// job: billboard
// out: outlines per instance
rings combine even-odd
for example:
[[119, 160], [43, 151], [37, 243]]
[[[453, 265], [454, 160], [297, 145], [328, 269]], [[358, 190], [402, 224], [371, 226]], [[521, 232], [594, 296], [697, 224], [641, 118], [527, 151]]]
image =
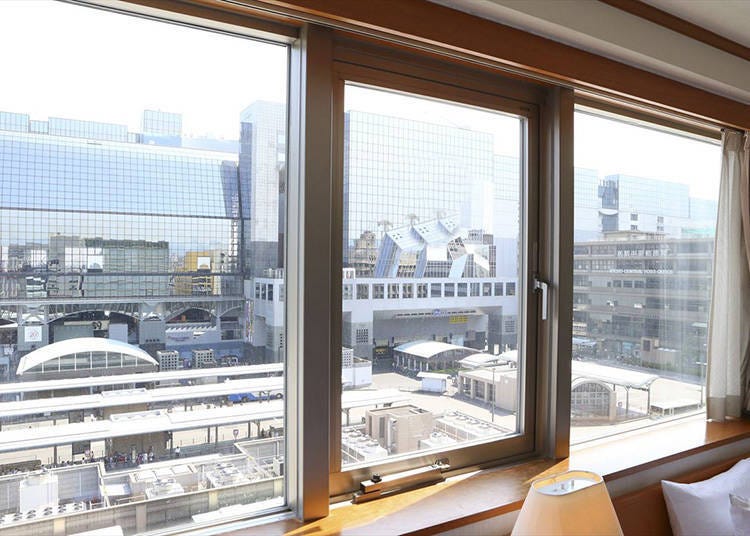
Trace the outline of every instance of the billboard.
[[43, 331], [43, 327], [39, 325], [35, 326], [24, 326], [24, 342], [42, 342]]

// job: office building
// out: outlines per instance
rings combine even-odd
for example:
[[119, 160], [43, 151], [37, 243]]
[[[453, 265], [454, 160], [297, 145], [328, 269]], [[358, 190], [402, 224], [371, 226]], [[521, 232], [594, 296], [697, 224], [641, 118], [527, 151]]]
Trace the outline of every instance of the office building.
[[240, 121], [239, 175], [242, 200], [242, 221], [245, 228], [244, 260], [246, 273], [250, 276], [260, 276], [265, 269], [283, 268], [286, 190], [286, 121], [285, 108], [281, 103], [256, 101], [242, 111]]
[[158, 351], [156, 352], [159, 365], [159, 370], [164, 371], [173, 370], [177, 370], [181, 368], [182, 364], [180, 358], [179, 352], [172, 350], [166, 350], [164, 351]]
[[664, 234], [675, 237], [688, 236], [713, 236], [715, 227], [718, 204], [716, 200], [691, 197], [688, 184], [622, 174], [607, 175], [600, 179], [596, 170], [581, 168], [575, 168], [575, 204], [574, 237], [576, 242], [601, 239], [604, 233], [615, 231], [639, 231]]
[[[107, 337], [137, 344], [154, 354], [157, 350], [177, 350], [189, 357], [191, 349], [205, 347], [207, 342], [220, 354], [245, 355], [241, 325], [245, 323], [241, 250], [240, 189], [238, 177], [238, 154], [183, 148], [180, 115], [146, 110], [143, 117], [143, 133], [132, 133], [123, 125], [51, 117], [46, 121], [31, 120], [26, 114], [0, 112], [0, 182], [0, 320], [16, 324], [12, 358], [15, 364], [25, 353], [53, 342], [77, 336]], [[191, 324], [191, 337], [168, 336], [180, 324]], [[201, 336], [215, 331], [218, 335], [209, 342]], [[228, 329], [221, 329], [221, 320], [226, 314]]]
[[410, 120], [351, 109], [344, 116], [344, 266], [350, 266], [355, 242], [368, 233], [373, 233], [379, 238], [392, 229], [454, 215], [458, 215], [457, 224], [468, 229], [481, 229], [488, 234], [493, 232], [493, 212], [484, 201], [493, 199], [494, 165], [493, 137], [489, 133]]
[[679, 236], [682, 228], [690, 224], [690, 207], [689, 186], [685, 184], [628, 175], [619, 174], [606, 176], [599, 187], [603, 210], [608, 211], [602, 215], [602, 232], [623, 230], [661, 232], [674, 236]]
[[215, 354], [213, 349], [193, 349], [191, 353], [193, 366], [197, 368], [212, 368], [216, 366]]
[[603, 240], [576, 243], [574, 253], [574, 315], [573, 319], [574, 357], [621, 360], [656, 368], [698, 374], [698, 363], [706, 363], [707, 318], [711, 296], [711, 278], [714, 238], [673, 238], [662, 234], [637, 231], [606, 232]]

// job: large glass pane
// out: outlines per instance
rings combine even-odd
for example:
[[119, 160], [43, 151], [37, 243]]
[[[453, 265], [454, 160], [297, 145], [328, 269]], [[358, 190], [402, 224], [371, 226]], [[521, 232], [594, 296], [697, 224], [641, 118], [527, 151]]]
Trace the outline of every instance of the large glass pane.
[[702, 411], [705, 401], [704, 393], [707, 326], [711, 291], [712, 263], [720, 168], [720, 150], [718, 143], [627, 121], [578, 112], [575, 117], [575, 185], [572, 422], [571, 438], [574, 443], [659, 422], [664, 419]]
[[0, 1], [0, 48], [4, 50], [0, 116], [0, 492], [0, 526], [16, 534], [72, 534], [96, 529], [133, 534], [248, 515], [284, 504], [284, 273], [287, 47], [236, 36], [57, 2]]
[[519, 358], [522, 354], [518, 328], [519, 298], [478, 292], [496, 286], [519, 284], [520, 215], [523, 184], [521, 142], [523, 119], [493, 111], [347, 83], [345, 91], [343, 282], [373, 288], [371, 298], [365, 292], [359, 300], [343, 298], [342, 401], [342, 465], [368, 464], [390, 458], [509, 437], [519, 433]]

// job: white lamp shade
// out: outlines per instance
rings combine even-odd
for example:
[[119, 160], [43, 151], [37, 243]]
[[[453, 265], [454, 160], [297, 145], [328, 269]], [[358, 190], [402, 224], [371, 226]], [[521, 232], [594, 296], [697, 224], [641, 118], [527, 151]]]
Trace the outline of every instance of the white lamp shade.
[[583, 536], [622, 536], [622, 531], [602, 477], [594, 473], [583, 471], [569, 471], [557, 475], [537, 480], [532, 483], [512, 532], [512, 536], [545, 536], [560, 535]]

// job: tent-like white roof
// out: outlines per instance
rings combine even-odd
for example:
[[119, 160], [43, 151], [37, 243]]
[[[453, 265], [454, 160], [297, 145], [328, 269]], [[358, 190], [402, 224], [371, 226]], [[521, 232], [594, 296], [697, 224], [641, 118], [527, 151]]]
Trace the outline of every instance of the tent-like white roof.
[[424, 358], [430, 358], [440, 353], [452, 350], [461, 350], [467, 353], [478, 353], [478, 350], [461, 346], [446, 343], [437, 341], [413, 341], [395, 347], [393, 350]]
[[653, 382], [660, 378], [659, 376], [638, 371], [586, 362], [578, 361], [572, 361], [572, 375], [574, 379], [581, 378], [586, 378], [630, 388], [643, 389], [648, 389]]
[[502, 352], [499, 356], [500, 359], [505, 361], [517, 363], [518, 361], [518, 351], [517, 349], [515, 350], [508, 350], [504, 352]]
[[500, 365], [487, 368], [482, 368], [459, 372], [460, 376], [473, 379], [480, 379], [489, 382], [498, 380], [504, 377], [516, 377], [518, 373], [518, 368], [512, 368], [506, 365]]
[[476, 368], [508, 362], [502, 356], [485, 353], [477, 353], [467, 356], [459, 361], [460, 364], [468, 368]]
[[17, 374], [21, 375], [40, 364], [62, 357], [75, 354], [90, 352], [103, 352], [127, 354], [149, 364], [158, 365], [158, 362], [143, 350], [137, 347], [117, 340], [95, 337], [83, 337], [79, 338], [69, 339], [48, 345], [33, 351], [23, 357], [19, 363]]

